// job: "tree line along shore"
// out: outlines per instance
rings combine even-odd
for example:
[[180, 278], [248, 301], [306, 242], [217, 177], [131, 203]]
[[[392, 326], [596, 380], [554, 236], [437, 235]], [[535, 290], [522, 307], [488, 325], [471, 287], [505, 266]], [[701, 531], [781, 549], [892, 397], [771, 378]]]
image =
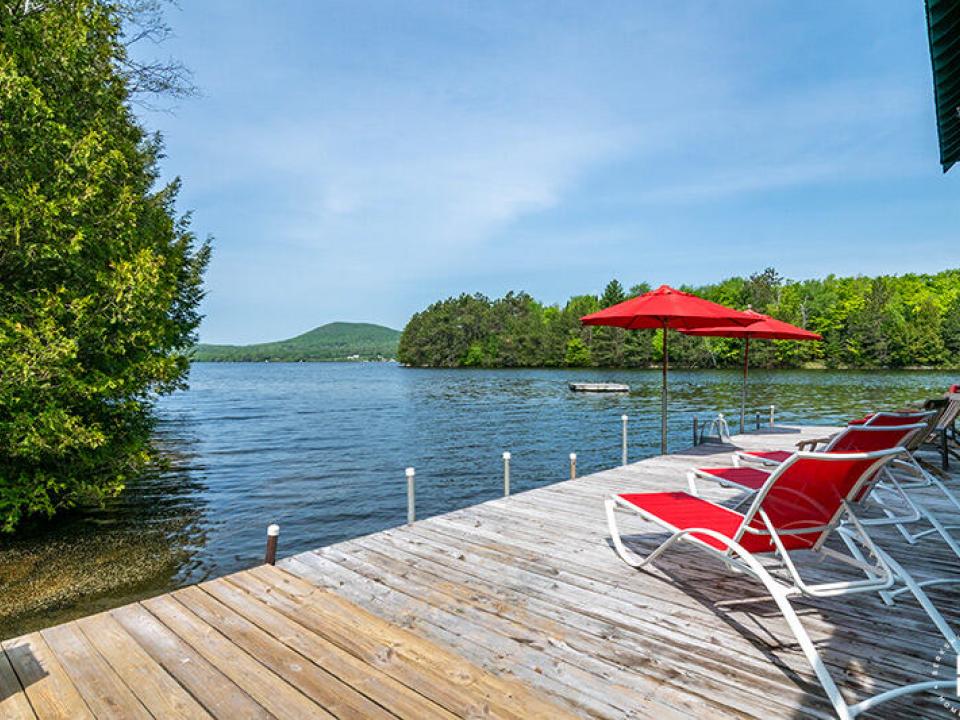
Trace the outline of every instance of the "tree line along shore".
[[[751, 365], [770, 368], [960, 368], [960, 268], [937, 273], [871, 277], [836, 277], [799, 281], [787, 280], [771, 268], [746, 277], [732, 277], [715, 284], [681, 288], [724, 305], [755, 310], [821, 334], [823, 342], [762, 341], [751, 344]], [[613, 279], [600, 295], [574, 295], [564, 304], [546, 305], [524, 292], [510, 292], [498, 299], [465, 294], [436, 302], [412, 317], [402, 332], [397, 358], [406, 365], [428, 367], [572, 367], [645, 368], [660, 361], [660, 331], [627, 331], [618, 328], [582, 326], [578, 318], [650, 290], [645, 282], [626, 289]], [[719, 368], [740, 366], [743, 340], [686, 336], [673, 332], [669, 348], [671, 366], [693, 368]]]

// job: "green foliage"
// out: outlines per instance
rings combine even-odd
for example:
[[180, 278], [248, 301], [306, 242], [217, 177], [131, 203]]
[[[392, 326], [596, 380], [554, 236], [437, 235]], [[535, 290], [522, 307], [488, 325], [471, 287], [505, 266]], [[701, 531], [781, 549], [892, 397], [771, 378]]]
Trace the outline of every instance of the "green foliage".
[[588, 346], [578, 337], [572, 337], [567, 342], [564, 360], [564, 365], [572, 367], [587, 367], [593, 365], [591, 352]]
[[199, 344], [192, 355], [195, 361], [226, 361], [249, 362], [278, 361], [294, 362], [299, 361], [331, 361], [352, 359], [371, 360], [392, 358], [396, 356], [400, 331], [374, 324], [334, 322], [316, 328], [294, 338], [275, 342], [240, 346]]
[[612, 279], [605, 288], [600, 300], [601, 308], [607, 308], [620, 303], [626, 300], [627, 296], [621, 284], [617, 279]]
[[488, 364], [489, 359], [485, 351], [484, 345], [480, 342], [474, 342], [468, 349], [467, 353], [461, 362], [464, 367], [482, 367]]
[[949, 306], [945, 309], [941, 326], [941, 334], [943, 339], [945, 351], [949, 357], [956, 357], [960, 356], [960, 295], [958, 295]]
[[[700, 296], [733, 307], [754, 309], [822, 334], [825, 342], [754, 341], [751, 345], [751, 363], [758, 367], [800, 367], [805, 365], [856, 368], [960, 367], [960, 270], [949, 270], [933, 275], [914, 275], [840, 278], [831, 275], [821, 280], [789, 281], [770, 268], [745, 278], [737, 277], [699, 288], [687, 288]], [[581, 326], [578, 318], [648, 291], [651, 286], [640, 282], [625, 293], [621, 284], [613, 279], [600, 295], [575, 295], [563, 306], [543, 306], [524, 293], [511, 293], [495, 302], [479, 294], [440, 301], [414, 316], [401, 334], [399, 360], [410, 365], [454, 367], [464, 365], [494, 367], [517, 366], [549, 367], [564, 366], [647, 367], [660, 361], [661, 343], [659, 331], [626, 331], [617, 328]], [[672, 332], [669, 339], [670, 362], [677, 367], [733, 367], [741, 363], [742, 341], [733, 339], [691, 337]]]
[[42, 3], [6, 2], [0, 15], [0, 468], [0, 526], [10, 531], [25, 514], [53, 514], [57, 509], [115, 494], [154, 457], [149, 441], [152, 397], [181, 386], [189, 364], [185, 352], [193, 345], [202, 277], [210, 251], [206, 244], [197, 245], [187, 218], [174, 215], [178, 181], [156, 190], [161, 140], [146, 135], [129, 110], [127, 80], [117, 69], [125, 57], [115, 8], [98, 0], [62, 0]]

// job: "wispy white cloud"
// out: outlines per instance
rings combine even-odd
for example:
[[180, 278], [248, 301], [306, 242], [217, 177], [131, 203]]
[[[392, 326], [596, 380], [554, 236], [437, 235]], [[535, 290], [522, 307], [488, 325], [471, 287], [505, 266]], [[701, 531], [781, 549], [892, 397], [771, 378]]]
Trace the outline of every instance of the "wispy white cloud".
[[[861, 188], [933, 181], [928, 64], [922, 39], [900, 34], [923, 32], [922, 17], [890, 7], [867, 14], [855, 3], [829, 8], [779, 8], [765, 3], [572, 6], [533, 3], [356, 5], [296, 3], [275, 7], [225, 1], [192, 5], [173, 18], [181, 38], [176, 52], [194, 67], [206, 96], [173, 118], [148, 118], [169, 132], [170, 168], [186, 176], [185, 204], [196, 208], [198, 225], [219, 237], [210, 277], [204, 337], [213, 340], [253, 340], [291, 332], [340, 316], [400, 323], [426, 300], [460, 290], [500, 291], [508, 282], [562, 298], [573, 271], [591, 280], [625, 265], [653, 280], [684, 268], [680, 281], [697, 282], [726, 272], [725, 258], [698, 238], [736, 236], [747, 224], [762, 239], [769, 197], [796, 194], [791, 213], [794, 231], [810, 233], [818, 208], [803, 204], [802, 192], [825, 189], [859, 208], [864, 205]], [[869, 25], [855, 39], [841, 32], [854, 17]], [[889, 203], [871, 208], [878, 217], [891, 210]]]

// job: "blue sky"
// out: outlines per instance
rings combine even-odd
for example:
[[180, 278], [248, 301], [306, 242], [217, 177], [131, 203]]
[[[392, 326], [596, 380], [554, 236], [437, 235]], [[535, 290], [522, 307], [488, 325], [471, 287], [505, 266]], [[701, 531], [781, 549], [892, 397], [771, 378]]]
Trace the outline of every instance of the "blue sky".
[[409, 315], [436, 299], [466, 291], [493, 295], [520, 288], [547, 302], [561, 302], [574, 293], [600, 292], [607, 281], [698, 284], [774, 266], [789, 278], [936, 270], [958, 265], [960, 169], [943, 176], [939, 170], [929, 60], [921, 0], [877, 2], [496, 2], [359, 2], [202, 0], [167, 11], [176, 38], [137, 52], [177, 57], [192, 69], [203, 96], [181, 102], [172, 112], [139, 112], [148, 128], [162, 130], [167, 144], [164, 173], [183, 177], [181, 209], [193, 209], [195, 230], [216, 240], [200, 339], [210, 342], [252, 342], [287, 337], [332, 320], [367, 321], [402, 327]]

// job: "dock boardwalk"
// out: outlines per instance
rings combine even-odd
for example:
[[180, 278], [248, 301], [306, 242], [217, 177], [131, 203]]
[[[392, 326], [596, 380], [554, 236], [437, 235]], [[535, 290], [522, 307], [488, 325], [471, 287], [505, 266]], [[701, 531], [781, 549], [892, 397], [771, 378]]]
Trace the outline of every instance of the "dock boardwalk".
[[[835, 716], [773, 602], [729, 603], [761, 595], [760, 583], [726, 572], [717, 562], [687, 547], [667, 553], [652, 572], [638, 572], [621, 562], [609, 545], [601, 501], [607, 493], [686, 488], [685, 471], [691, 467], [729, 465], [731, 446], [704, 445], [519, 494], [280, 560], [276, 567], [263, 566], [4, 642], [0, 660], [0, 718], [308, 718], [567, 718], [829, 718]], [[887, 608], [875, 594], [797, 603], [803, 622], [851, 699], [896, 684], [930, 678], [942, 640], [912, 601], [904, 599]], [[872, 534], [909, 569], [960, 572], [956, 559], [936, 540], [911, 548], [892, 530]], [[883, 705], [863, 718], [954, 718], [932, 695], [916, 695]], [[733, 443], [749, 449], [784, 448], [829, 428], [782, 429], [734, 437]], [[643, 552], [665, 536], [644, 523], [625, 519], [629, 542]], [[952, 623], [959, 622], [956, 595], [945, 589], [931, 592]], [[724, 500], [734, 493], [703, 485], [704, 495]], [[927, 503], [948, 512], [934, 494]]]

